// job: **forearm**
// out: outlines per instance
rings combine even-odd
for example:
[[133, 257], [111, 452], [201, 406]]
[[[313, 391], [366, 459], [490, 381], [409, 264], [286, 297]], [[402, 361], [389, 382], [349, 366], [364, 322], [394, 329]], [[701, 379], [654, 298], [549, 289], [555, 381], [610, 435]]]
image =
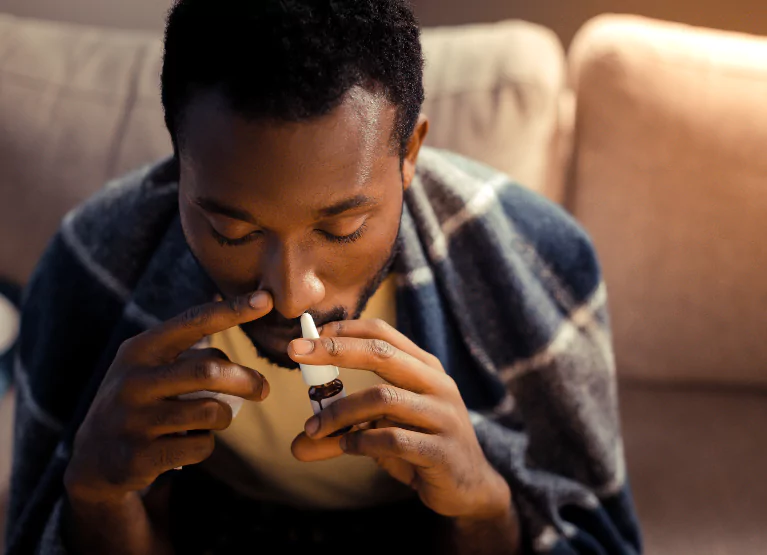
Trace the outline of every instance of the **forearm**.
[[165, 518], [156, 512], [150, 513], [141, 497], [137, 494], [127, 495], [124, 500], [98, 503], [69, 498], [65, 506], [63, 519], [64, 537], [69, 550], [75, 554], [143, 555], [149, 553], [163, 555], [172, 555], [173, 551], [170, 541]]

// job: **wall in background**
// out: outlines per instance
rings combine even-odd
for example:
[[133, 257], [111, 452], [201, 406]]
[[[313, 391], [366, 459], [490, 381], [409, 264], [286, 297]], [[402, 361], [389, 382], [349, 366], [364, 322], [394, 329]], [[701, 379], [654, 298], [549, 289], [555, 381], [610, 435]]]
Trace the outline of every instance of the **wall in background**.
[[[767, 35], [767, 2], [763, 0], [733, 0], [729, 2], [718, 0], [467, 0], [412, 0], [423, 25], [447, 25], [471, 22], [481, 22], [512, 18], [525, 19], [551, 27], [567, 45], [576, 31], [585, 21], [598, 14], [606, 12], [633, 13], [698, 25]], [[138, 28], [158, 31], [162, 29], [164, 16], [172, 0], [0, 0], [0, 12], [36, 17], [126, 28]]]

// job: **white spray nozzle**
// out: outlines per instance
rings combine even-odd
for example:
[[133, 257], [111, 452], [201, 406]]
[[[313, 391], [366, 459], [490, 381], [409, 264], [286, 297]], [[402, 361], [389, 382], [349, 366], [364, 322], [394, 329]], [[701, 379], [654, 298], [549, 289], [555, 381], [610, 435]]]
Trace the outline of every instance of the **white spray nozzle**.
[[[318, 386], [334, 381], [339, 375], [338, 367], [331, 365], [322, 365], [318, 366], [305, 364], [299, 364], [304, 382], [310, 386]], [[302, 331], [302, 337], [309, 339], [319, 339], [319, 335], [312, 317], [309, 313], [303, 313], [300, 318]]]
[[305, 313], [301, 315], [300, 319], [302, 331], [302, 337], [309, 339], [319, 339], [319, 334], [316, 327], [312, 317], [309, 313]]

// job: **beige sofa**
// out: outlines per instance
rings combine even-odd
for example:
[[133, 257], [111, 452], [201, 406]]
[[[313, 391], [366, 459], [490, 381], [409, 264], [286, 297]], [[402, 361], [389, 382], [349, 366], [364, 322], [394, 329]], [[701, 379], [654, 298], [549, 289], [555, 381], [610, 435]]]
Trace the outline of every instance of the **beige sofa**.
[[[554, 34], [522, 21], [425, 31], [427, 101], [424, 110], [433, 120], [430, 144], [453, 149], [494, 165], [571, 210], [591, 232], [601, 255], [611, 297], [629, 472], [646, 538], [647, 554], [762, 554], [767, 546], [767, 483], [761, 472], [767, 465], [767, 433], [759, 424], [767, 419], [767, 343], [759, 337], [767, 322], [767, 282], [758, 273], [766, 267], [767, 195], [767, 107], [767, 40], [700, 30], [629, 17], [607, 16], [589, 23], [576, 38], [568, 63]], [[0, 274], [24, 282], [61, 216], [110, 177], [169, 152], [158, 95], [160, 44], [157, 36], [0, 17], [0, 237]], [[7, 421], [0, 441], [8, 441]]]

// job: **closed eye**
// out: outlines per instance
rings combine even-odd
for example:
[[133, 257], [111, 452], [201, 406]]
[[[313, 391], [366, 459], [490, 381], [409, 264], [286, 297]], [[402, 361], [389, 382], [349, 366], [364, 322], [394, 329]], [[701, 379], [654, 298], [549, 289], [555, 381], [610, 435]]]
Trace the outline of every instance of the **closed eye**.
[[[215, 240], [222, 246], [240, 246], [250, 243], [263, 233], [259, 229], [242, 237], [234, 239], [225, 236], [218, 232], [215, 228], [211, 227], [211, 232]], [[353, 243], [361, 238], [367, 226], [367, 221], [364, 221], [357, 230], [350, 234], [342, 236], [335, 235], [323, 230], [318, 230], [325, 238], [336, 243], [345, 244]]]
[[348, 235], [342, 236], [338, 236], [322, 230], [319, 230], [327, 239], [337, 243], [346, 244], [354, 242], [361, 238], [367, 226], [367, 219], [360, 226], [357, 230], [352, 233]]
[[239, 246], [247, 244], [256, 239], [262, 232], [259, 230], [254, 231], [240, 238], [232, 239], [225, 236], [218, 232], [215, 228], [211, 227], [211, 232], [215, 240], [222, 246]]

